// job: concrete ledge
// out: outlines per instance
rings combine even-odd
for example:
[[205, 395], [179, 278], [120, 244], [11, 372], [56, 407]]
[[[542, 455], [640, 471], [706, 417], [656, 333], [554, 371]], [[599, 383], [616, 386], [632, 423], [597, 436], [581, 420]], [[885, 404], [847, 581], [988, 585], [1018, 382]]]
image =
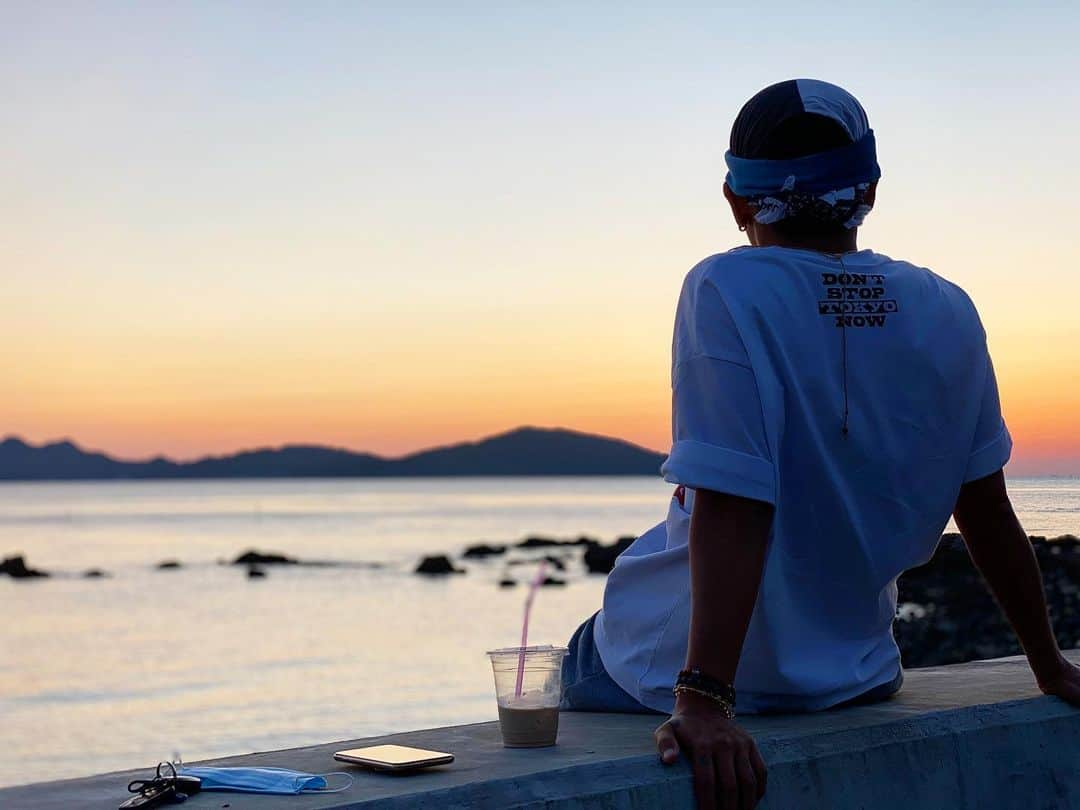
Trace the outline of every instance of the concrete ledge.
[[[886, 703], [817, 714], [743, 718], [743, 724], [755, 737], [770, 768], [768, 795], [760, 808], [898, 809], [927, 808], [1080, 808], [1080, 710], [1038, 694], [1024, 658], [1006, 659], [910, 671], [901, 694]], [[511, 750], [502, 748], [496, 723], [444, 728], [216, 760], [217, 765], [262, 764], [315, 772], [349, 770], [357, 776], [350, 790], [342, 794], [278, 797], [208, 792], [194, 796], [183, 805], [188, 810], [229, 806], [234, 810], [292, 808], [515, 808], [635, 810], [640, 808], [693, 806], [690, 770], [684, 762], [667, 769], [658, 762], [651, 739], [658, 717], [563, 713], [559, 745], [551, 749]], [[146, 775], [154, 762], [134, 771], [0, 790], [0, 808], [116, 808], [125, 797], [128, 780]], [[388, 741], [455, 752], [455, 764], [410, 775], [384, 775], [341, 766], [330, 758], [336, 749]], [[1080, 664], [1080, 651], [1071, 651], [1069, 658]]]

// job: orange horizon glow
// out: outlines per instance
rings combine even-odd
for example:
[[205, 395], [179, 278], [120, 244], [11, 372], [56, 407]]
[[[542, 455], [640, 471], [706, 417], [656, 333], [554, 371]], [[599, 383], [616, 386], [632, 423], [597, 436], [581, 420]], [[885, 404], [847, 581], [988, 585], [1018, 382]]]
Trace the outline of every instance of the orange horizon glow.
[[[481, 438], [523, 425], [567, 428], [626, 440], [665, 453], [670, 443], [669, 347], [672, 312], [683, 270], [673, 268], [662, 274], [641, 273], [609, 311], [593, 312], [589, 299], [566, 298], [578, 286], [573, 272], [556, 273], [545, 288], [516, 290], [504, 284], [499, 305], [455, 291], [433, 303], [405, 302], [353, 318], [353, 307], [364, 299], [355, 292], [313, 304], [322, 313], [297, 315], [258, 297], [241, 307], [205, 309], [197, 292], [188, 292], [169, 303], [200, 318], [184, 325], [167, 308], [96, 303], [95, 323], [82, 332], [44, 328], [19, 310], [6, 323], [15, 333], [37, 335], [32, 342], [9, 340], [0, 355], [0, 431], [36, 443], [63, 438], [126, 460], [163, 455], [178, 460], [288, 444], [321, 444], [393, 457], [436, 446]], [[1012, 474], [1080, 474], [1080, 379], [1071, 347], [1080, 345], [1080, 327], [1064, 318], [1048, 320], [1041, 309], [996, 282], [993, 264], [960, 280], [979, 304], [995, 363], [1005, 416], [1014, 439]], [[80, 313], [73, 309], [55, 323], [80, 322]], [[641, 265], [663, 265], [664, 256], [645, 256]], [[941, 264], [961, 263], [945, 252]]]
[[[443, 419], [391, 428], [366, 430], [350, 421], [348, 406], [337, 411], [342, 418], [323, 418], [318, 428], [297, 428], [291, 407], [279, 413], [258, 408], [258, 403], [237, 403], [238, 412], [218, 413], [212, 424], [190, 423], [180, 430], [174, 421], [169, 432], [154, 418], [121, 423], [83, 418], [83, 430], [6, 431], [34, 444], [70, 439], [85, 450], [99, 451], [123, 460], [144, 460], [161, 455], [179, 462], [253, 449], [289, 445], [322, 445], [393, 458], [443, 445], [474, 441], [521, 427], [562, 428], [624, 440], [663, 454], [670, 445], [667, 393], [662, 390], [652, 403], [641, 403], [640, 412], [623, 414], [619, 421], [602, 404], [591, 413], [575, 409], [554, 407], [522, 408], [520, 417], [491, 418], [481, 414], [446, 414]], [[1002, 384], [1004, 410], [1015, 445], [1009, 472], [1014, 475], [1077, 475], [1080, 441], [1074, 436], [1076, 425], [1071, 416], [1080, 406], [1080, 398], [1074, 393], [1071, 399], [1052, 402], [1036, 397], [1009, 397], [1011, 385]], [[551, 416], [561, 411], [566, 414], [561, 418]]]
[[[572, 244], [545, 258], [552, 268], [541, 285], [513, 278], [483, 287], [446, 286], [433, 297], [416, 299], [382, 287], [378, 309], [366, 305], [365, 291], [348, 278], [300, 304], [290, 281], [277, 280], [252, 295], [207, 300], [198, 287], [175, 289], [162, 298], [152, 277], [117, 286], [107, 276], [93, 279], [94, 287], [108, 292], [86, 309], [82, 294], [56, 293], [46, 322], [33, 308], [15, 310], [0, 327], [0, 434], [15, 434], [35, 443], [62, 437], [124, 459], [164, 455], [179, 460], [282, 444], [322, 444], [391, 456], [482, 437], [523, 425], [562, 427], [620, 438], [664, 453], [670, 444], [669, 346], [674, 305], [684, 270], [712, 250], [699, 239], [695, 245], [657, 245], [621, 260], [632, 281], [614, 292], [589, 279], [589, 261]], [[1080, 329], [1066, 310], [1045, 310], [1038, 289], [1010, 285], [1004, 269], [1023, 259], [1016, 253], [982, 257], [976, 268], [950, 250], [923, 245], [936, 267], [961, 269], [950, 275], [973, 294], [988, 332], [1006, 418], [1015, 443], [1011, 470], [1016, 474], [1080, 474], [1080, 378], [1073, 348], [1080, 345]], [[867, 226], [867, 242], [897, 256], [889, 241], [910, 241], [895, 221]], [[1057, 287], [1080, 294], [1080, 283], [1059, 273]], [[598, 310], [592, 304], [601, 294], [608, 306]]]

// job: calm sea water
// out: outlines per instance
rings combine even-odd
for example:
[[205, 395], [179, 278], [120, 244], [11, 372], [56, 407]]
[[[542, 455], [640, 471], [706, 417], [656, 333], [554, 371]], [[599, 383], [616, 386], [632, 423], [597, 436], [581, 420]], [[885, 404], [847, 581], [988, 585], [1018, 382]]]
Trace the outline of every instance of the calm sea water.
[[[484, 650], [517, 643], [524, 589], [498, 589], [496, 582], [508, 570], [525, 579], [531, 567], [506, 568], [505, 558], [467, 564], [469, 574], [434, 581], [410, 573], [420, 556], [432, 553], [458, 554], [471, 542], [513, 542], [528, 534], [570, 537], [586, 534], [606, 540], [639, 532], [664, 518], [671, 487], [652, 478], [235, 481], [0, 484], [0, 554], [25, 553], [29, 564], [57, 574], [46, 581], [0, 581], [0, 786], [144, 766], [179, 752], [187, 760], [496, 718], [491, 676]], [[1028, 533], [1052, 535], [1080, 531], [1080, 479], [1017, 479], [1010, 482], [1015, 502]], [[567, 573], [568, 587], [543, 589], [534, 609], [532, 641], [560, 643], [600, 604], [604, 578], [586, 575], [575, 562]], [[279, 551], [306, 559], [383, 563], [384, 567], [271, 568], [265, 580], [248, 580], [243, 569], [218, 564], [249, 548]], [[155, 571], [156, 563], [174, 557], [184, 564], [180, 571]], [[108, 579], [83, 579], [80, 572], [96, 566], [110, 573]]]

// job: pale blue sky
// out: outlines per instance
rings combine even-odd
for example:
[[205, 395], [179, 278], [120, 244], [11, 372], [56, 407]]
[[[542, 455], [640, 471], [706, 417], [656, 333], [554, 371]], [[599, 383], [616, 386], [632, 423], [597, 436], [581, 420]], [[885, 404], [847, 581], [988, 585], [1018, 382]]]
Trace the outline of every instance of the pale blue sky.
[[[7, 224], [0, 245], [9, 305], [0, 333], [0, 373], [14, 386], [0, 422], [35, 438], [69, 432], [135, 452], [158, 445], [182, 453], [252, 442], [263, 436], [193, 428], [174, 443], [155, 425], [77, 417], [75, 407], [43, 416], [34, 403], [62, 396], [112, 409], [114, 394], [93, 388], [93, 378], [126, 403], [147, 376], [214, 388], [218, 377], [184, 375], [223, 356], [241, 368], [258, 346], [269, 346], [281, 364], [230, 400], [236, 407], [291, 384], [300, 369], [322, 364], [329, 370], [316, 388], [339, 411], [360, 397], [371, 429], [284, 432], [269, 424], [265, 440], [318, 439], [406, 448], [410, 433], [393, 427], [395, 402], [379, 383], [336, 390], [334, 377], [440, 376], [426, 359], [438, 348], [454, 354], [445, 376], [462, 380], [479, 367], [490, 380], [563, 371], [572, 386], [608, 375], [591, 397], [631, 403], [632, 415], [614, 410], [611, 429], [656, 446], [666, 430], [662, 413], [672, 309], [682, 274], [701, 257], [738, 243], [720, 192], [729, 122], [747, 97], [771, 82], [806, 75], [842, 84], [862, 99], [877, 133], [884, 178], [862, 244], [932, 267], [969, 288], [983, 312], [1006, 384], [1019, 393], [1069, 372], [1071, 360], [1042, 358], [1036, 376], [1024, 360], [1036, 347], [1080, 338], [1072, 313], [1048, 309], [1031, 279], [1076, 296], [1076, 167], [1080, 18], [1076, 3], [945, 8], [929, 3], [814, 4], [783, 2], [729, 8], [631, 4], [470, 3], [461, 6], [357, 3], [5, 3], [0, 32], [0, 214]], [[1027, 401], [1023, 414], [1080, 403], [1080, 382], [1052, 401]], [[485, 423], [453, 418], [437, 429], [483, 432]], [[552, 421], [574, 421], [571, 408], [551, 405]], [[57, 387], [78, 354], [77, 384]], [[211, 407], [193, 399], [183, 419]], [[1080, 456], [1080, 434], [1066, 438]], [[416, 388], [417, 401], [440, 394]], [[602, 427], [585, 414], [580, 426]]]

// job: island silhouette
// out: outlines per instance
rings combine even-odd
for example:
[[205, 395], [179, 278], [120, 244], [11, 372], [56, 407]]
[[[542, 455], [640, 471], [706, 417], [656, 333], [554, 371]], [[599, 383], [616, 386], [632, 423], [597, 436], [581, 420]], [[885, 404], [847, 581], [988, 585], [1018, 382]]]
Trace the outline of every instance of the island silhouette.
[[15, 436], [0, 442], [0, 480], [15, 481], [234, 478], [480, 476], [546, 476], [657, 475], [664, 455], [622, 440], [564, 429], [522, 427], [475, 441], [437, 447], [394, 458], [326, 446], [296, 445], [260, 448], [184, 462], [158, 457], [143, 461], [122, 460], [97, 451], [87, 451], [68, 440], [34, 446]]

